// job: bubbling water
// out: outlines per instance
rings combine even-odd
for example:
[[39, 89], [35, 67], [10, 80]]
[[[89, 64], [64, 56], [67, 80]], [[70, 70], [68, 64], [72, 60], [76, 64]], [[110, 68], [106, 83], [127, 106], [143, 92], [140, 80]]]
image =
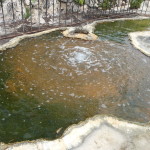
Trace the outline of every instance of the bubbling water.
[[[105, 40], [91, 41], [93, 42], [65, 38], [59, 33], [55, 32], [37, 38], [27, 39], [23, 41], [16, 47], [0, 53], [0, 115], [1, 119], [0, 132], [3, 137], [0, 138], [0, 141], [11, 142], [29, 139], [30, 140], [45, 137], [53, 139], [61, 135], [65, 128], [71, 124], [76, 123], [89, 117], [99, 114], [114, 115], [129, 120], [141, 122], [148, 122], [150, 119], [150, 104], [149, 100], [150, 94], [150, 78], [149, 74], [150, 70], [150, 59], [135, 49], [129, 43], [117, 43], [119, 42]], [[57, 130], [61, 128], [60, 134], [57, 134]]]

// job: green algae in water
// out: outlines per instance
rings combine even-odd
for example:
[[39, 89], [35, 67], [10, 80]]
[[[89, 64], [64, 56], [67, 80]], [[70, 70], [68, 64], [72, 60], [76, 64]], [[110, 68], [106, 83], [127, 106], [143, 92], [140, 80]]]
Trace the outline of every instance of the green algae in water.
[[[138, 51], [136, 51], [124, 43], [121, 44], [114, 41], [112, 42], [94, 41], [90, 43], [87, 41], [76, 40], [65, 38], [63, 38], [60, 32], [53, 32], [53, 33], [34, 38], [24, 40], [16, 47], [0, 53], [0, 137], [0, 141], [6, 143], [26, 140], [30, 140], [42, 138], [54, 139], [60, 136], [65, 129], [70, 125], [97, 114], [115, 115], [124, 119], [141, 122], [148, 122], [150, 118], [149, 102], [150, 92], [149, 86], [150, 84], [150, 75], [149, 77], [150, 67], [148, 64], [150, 63], [150, 59]], [[59, 133], [57, 129], [61, 129]]]
[[[56, 32], [49, 34], [36, 39], [32, 38], [33, 42], [28, 42], [32, 39], [29, 39], [22, 41], [24, 49], [20, 49], [18, 54], [18, 50], [13, 49], [9, 49], [8, 51], [1, 52], [0, 59], [1, 60], [0, 67], [0, 119], [1, 117], [0, 124], [0, 141], [6, 143], [19, 141], [26, 140], [31, 140], [45, 137], [43, 138], [55, 139], [56, 137], [61, 135], [65, 128], [74, 123], [76, 123], [87, 118], [83, 111], [84, 107], [82, 109], [82, 103], [76, 102], [72, 104], [67, 104], [66, 101], [62, 101], [62, 97], [60, 96], [51, 95], [51, 93], [56, 92], [52, 89], [51, 92], [48, 96], [44, 93], [46, 90], [40, 87], [38, 88], [41, 89], [34, 93], [35, 89], [36, 90], [34, 85], [35, 81], [34, 79], [36, 73], [32, 76], [28, 75], [28, 71], [27, 66], [24, 66], [24, 62], [20, 62], [21, 57], [27, 58], [31, 54], [23, 55], [27, 48], [26, 45], [30, 46], [39, 42], [44, 39], [48, 41], [51, 40], [51, 45], [53, 42], [56, 38], [60, 38], [60, 33]], [[44, 79], [42, 81], [43, 87], [45, 86], [43, 82], [48, 81]], [[61, 128], [61, 132], [57, 134], [57, 130]], [[39, 56], [39, 62], [41, 60], [41, 56]], [[42, 82], [39, 81], [38, 87]], [[25, 62], [31, 62], [27, 59]], [[31, 81], [31, 84], [25, 84]], [[39, 71], [43, 71], [41, 67]], [[68, 99], [71, 100], [71, 95]], [[34, 64], [28, 63], [32, 66]], [[33, 62], [33, 58], [30, 57]], [[15, 63], [17, 59], [17, 65]], [[42, 94], [38, 94], [39, 91]], [[30, 79], [30, 77], [34, 77]], [[21, 69], [24, 68], [25, 70]], [[14, 53], [17, 52], [17, 54]]]
[[95, 33], [97, 35], [103, 40], [108, 40], [115, 41], [121, 43], [125, 43], [128, 39], [128, 33], [131, 32], [142, 31], [146, 30], [150, 30], [150, 20], [146, 20], [148, 19], [144, 20], [133, 20], [123, 21], [119, 21], [104, 23], [99, 24], [96, 26]]

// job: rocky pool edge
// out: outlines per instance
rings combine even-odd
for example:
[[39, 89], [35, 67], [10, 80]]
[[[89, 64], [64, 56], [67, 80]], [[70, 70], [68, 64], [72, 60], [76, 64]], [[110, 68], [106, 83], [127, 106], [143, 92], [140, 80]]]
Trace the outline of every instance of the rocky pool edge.
[[[128, 137], [128, 133], [134, 133], [131, 135], [139, 136], [145, 134], [148, 136], [148, 140], [150, 140], [150, 123], [145, 124], [145, 125], [141, 124], [133, 123], [121, 120], [114, 117], [104, 116], [97, 115], [78, 124], [72, 125], [66, 129], [64, 133], [61, 138], [52, 141], [43, 139], [36, 140], [30, 141], [26, 141], [9, 144], [0, 143], [0, 150], [27, 150], [25, 149], [34, 150], [62, 150], [66, 150], [79, 148], [88, 136], [97, 129], [101, 128], [102, 125], [105, 125], [115, 131], [118, 130], [119, 133], [125, 132], [122, 134], [127, 134]], [[20, 36], [12, 39], [7, 43], [4, 44], [0, 46], [0, 51], [2, 51], [7, 49], [12, 48], [18, 45], [20, 41], [24, 40], [23, 39], [35, 37], [50, 33], [51, 32], [59, 30], [65, 30], [70, 28], [72, 27], [63, 27], [61, 28], [57, 28], [44, 31], [37, 33], [26, 35]], [[112, 22], [122, 20], [122, 21], [127, 20], [137, 20], [150, 19], [149, 17], [136, 17], [134, 18], [127, 18], [103, 20], [95, 21], [92, 23], [85, 25], [84, 26], [84, 27], [89, 29], [92, 31], [94, 31], [96, 25], [100, 23], [107, 22]], [[150, 144], [148, 149], [142, 149], [145, 150], [149, 150]], [[127, 142], [131, 143], [131, 140]], [[136, 150], [141, 150], [137, 148], [136, 148]]]
[[[150, 56], [150, 51], [149, 47], [145, 46], [149, 44], [149, 43], [144, 42], [141, 40], [145, 38], [149, 38], [149, 42], [150, 42], [150, 31], [143, 31], [141, 32], [132, 32], [128, 34], [132, 44], [135, 48], [139, 50], [143, 53], [148, 56]], [[137, 39], [140, 37], [142, 37], [142, 39]]]
[[[103, 150], [107, 149], [109, 146], [109, 150], [120, 150], [121, 148], [127, 150], [142, 150], [149, 150], [150, 146], [149, 142], [150, 140], [150, 123], [145, 124], [135, 123], [134, 123], [113, 117], [98, 115], [95, 116], [87, 119], [77, 124], [72, 125], [66, 129], [64, 133], [61, 138], [52, 141], [48, 140], [41, 139], [32, 141], [16, 142], [18, 143], [7, 144], [1, 143], [0, 148], [2, 150], [56, 150], [68, 150], [72, 149], [79, 150], [89, 149], [87, 148], [93, 144], [93, 147], [98, 144], [101, 148]], [[90, 138], [91, 136], [90, 144], [89, 146], [88, 137], [89, 138]], [[100, 139], [94, 138], [98, 136]], [[93, 139], [95, 141], [91, 145]], [[96, 141], [97, 144], [94, 143]], [[140, 142], [143, 141], [143, 143]]]
[[[7, 43], [0, 45], [0, 51], [2, 51], [6, 50], [10, 48], [12, 48], [18, 45], [23, 39], [36, 37], [46, 34], [50, 33], [54, 31], [63, 30], [63, 31], [66, 30], [70, 30], [75, 27], [59, 27], [61, 28], [56, 28], [43, 31], [37, 33], [29, 34], [25, 34], [14, 38], [7, 42]], [[86, 23], [79, 25], [90, 32], [90, 34], [94, 33], [95, 27], [96, 25], [101, 23], [108, 22], [120, 21], [123, 20], [121, 21], [128, 20], [139, 20], [150, 19], [150, 17], [138, 16], [137, 17], [127, 18], [110, 19], [106, 19], [102, 20], [94, 21], [93, 22], [88, 24], [89, 23], [84, 24]]]

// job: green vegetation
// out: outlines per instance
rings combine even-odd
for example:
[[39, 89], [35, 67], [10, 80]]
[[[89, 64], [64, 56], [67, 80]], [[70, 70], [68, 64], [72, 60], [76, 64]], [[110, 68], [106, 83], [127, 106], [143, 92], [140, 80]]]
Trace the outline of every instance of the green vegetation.
[[114, 4], [115, 2], [112, 0], [103, 0], [103, 2], [98, 6], [100, 7], [104, 10], [110, 9]]
[[[101, 2], [99, 6], [100, 7], [104, 10], [106, 10], [110, 9], [115, 5], [116, 1], [112, 0], [103, 0], [102, 4]], [[132, 9], [136, 9], [140, 8], [141, 4], [143, 1], [144, 0], [131, 0], [130, 3], [130, 8]]]
[[126, 43], [128, 40], [128, 33], [131, 32], [142, 31], [147, 30], [150, 26], [150, 20], [140, 20], [132, 21], [134, 20], [130, 20], [128, 21], [121, 21], [111, 22], [99, 24], [96, 27], [95, 34], [100, 37], [101, 37], [102, 40], [107, 40], [114, 41], [120, 43]]
[[80, 5], [84, 5], [85, 4], [85, 0], [74, 0], [74, 2]]
[[110, 9], [111, 7], [110, 0], [104, 0], [100, 5], [100, 7], [104, 10]]
[[0, 0], [0, 2], [4, 2], [6, 0]]
[[26, 13], [24, 14], [24, 18], [27, 19], [31, 16], [31, 13], [29, 8], [26, 8]]
[[37, 1], [35, 0], [31, 0], [31, 2], [35, 3]]
[[136, 9], [140, 8], [140, 6], [143, 1], [144, 0], [131, 0], [130, 5], [131, 10], [132, 9]]

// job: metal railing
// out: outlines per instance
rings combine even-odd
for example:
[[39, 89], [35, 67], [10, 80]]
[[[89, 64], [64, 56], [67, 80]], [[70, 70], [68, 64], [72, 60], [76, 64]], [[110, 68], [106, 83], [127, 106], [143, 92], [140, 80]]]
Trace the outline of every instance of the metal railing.
[[50, 28], [59, 27], [73, 26], [93, 20], [100, 19], [117, 18], [124, 17], [128, 17], [132, 15], [136, 15], [140, 14], [145, 15], [150, 15], [150, 0], [0, 0], [0, 39], [5, 39], [17, 36], [24, 34], [42, 31]]

